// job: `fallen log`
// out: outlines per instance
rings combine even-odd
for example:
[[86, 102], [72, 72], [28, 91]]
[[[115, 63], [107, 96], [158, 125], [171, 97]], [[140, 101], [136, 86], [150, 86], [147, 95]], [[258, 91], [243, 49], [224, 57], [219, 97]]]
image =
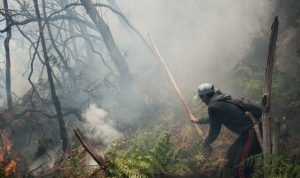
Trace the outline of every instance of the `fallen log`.
[[103, 153], [99, 153], [94, 147], [89, 144], [86, 138], [82, 133], [79, 128], [78, 128], [74, 130], [74, 132], [77, 137], [83, 146], [84, 148], [92, 157], [102, 169], [106, 172], [107, 167], [106, 164], [106, 160]]

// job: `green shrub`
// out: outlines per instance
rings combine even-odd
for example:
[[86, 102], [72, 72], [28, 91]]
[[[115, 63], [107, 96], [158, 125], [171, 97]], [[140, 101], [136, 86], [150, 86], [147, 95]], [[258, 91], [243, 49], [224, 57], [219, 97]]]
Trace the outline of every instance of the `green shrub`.
[[151, 177], [157, 173], [165, 173], [182, 174], [191, 172], [198, 168], [200, 163], [199, 159], [205, 159], [199, 155], [201, 148], [201, 144], [198, 142], [193, 144], [191, 147], [187, 148], [177, 147], [171, 142], [170, 135], [166, 133], [161, 133], [158, 129], [154, 129], [151, 131], [142, 133], [138, 135], [132, 140], [119, 140], [114, 142], [110, 151], [106, 155], [108, 162], [109, 173], [109, 177], [141, 177]]
[[77, 178], [88, 177], [89, 174], [91, 170], [86, 167], [86, 160], [84, 152], [80, 151], [81, 150], [73, 145], [72, 145], [68, 155], [68, 157], [67, 161], [60, 170], [59, 173], [59, 178], [68, 178], [72, 177], [73, 178]]
[[296, 162], [295, 156], [291, 156], [287, 154], [273, 155], [269, 156], [265, 156], [265, 158], [270, 160], [271, 162], [270, 164], [266, 165], [264, 165], [263, 157], [261, 153], [260, 155], [253, 156], [249, 158], [246, 160], [246, 164], [253, 164], [255, 161], [255, 171], [253, 175], [251, 176], [254, 178], [259, 178], [263, 176], [266, 178], [296, 178], [300, 177], [300, 164]]

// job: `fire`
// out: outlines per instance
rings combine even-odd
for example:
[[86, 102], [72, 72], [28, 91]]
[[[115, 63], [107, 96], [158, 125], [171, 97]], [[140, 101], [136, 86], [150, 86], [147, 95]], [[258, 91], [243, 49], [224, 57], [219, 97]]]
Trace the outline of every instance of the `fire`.
[[[6, 144], [6, 150], [9, 155], [10, 153], [12, 148], [12, 144], [10, 142]], [[10, 141], [10, 140], [9, 139], [9, 141]]]
[[16, 164], [17, 166], [16, 161], [14, 158], [13, 160], [9, 160], [11, 161], [4, 167], [5, 175], [8, 176], [12, 173], [15, 173], [16, 171]]
[[12, 159], [11, 153], [12, 149], [13, 146], [10, 138], [8, 133], [3, 130], [0, 130], [0, 135], [2, 143], [2, 147], [0, 147], [0, 162], [2, 163], [2, 167], [4, 171], [6, 176], [12, 175], [11, 174], [16, 172], [17, 160], [17, 158], [16, 157]]
[[5, 159], [4, 158], [2, 151], [0, 151], [0, 160], [1, 162]]

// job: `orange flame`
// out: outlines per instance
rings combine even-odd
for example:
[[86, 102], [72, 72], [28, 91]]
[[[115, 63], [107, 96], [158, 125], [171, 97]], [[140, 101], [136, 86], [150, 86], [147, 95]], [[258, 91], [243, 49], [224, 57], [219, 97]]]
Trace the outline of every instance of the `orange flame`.
[[11, 153], [12, 145], [10, 141], [9, 139], [9, 141], [6, 145], [6, 150], [9, 155]]
[[12, 145], [9, 135], [6, 131], [5, 133], [5, 130], [0, 130], [0, 134], [2, 135], [0, 135], [3, 146], [0, 151], [0, 159], [2, 162], [4, 155], [4, 154], [8, 154], [9, 155], [11, 153]]
[[4, 158], [2, 151], [0, 151], [0, 160], [1, 162], [5, 159]]
[[16, 164], [17, 166], [16, 161], [15, 159], [11, 159], [13, 160], [9, 160], [11, 161], [6, 165], [4, 169], [6, 177], [7, 176], [9, 176], [11, 174], [16, 172]]
[[[0, 135], [2, 142], [3, 145], [1, 149], [0, 147], [0, 160], [2, 163], [5, 174], [7, 176], [11, 175], [11, 174], [16, 172], [17, 158], [14, 158], [10, 160], [11, 156], [10, 155], [12, 150], [12, 146], [13, 146], [10, 139], [9, 134], [4, 130], [0, 130]], [[9, 159], [10, 161], [8, 162]]]

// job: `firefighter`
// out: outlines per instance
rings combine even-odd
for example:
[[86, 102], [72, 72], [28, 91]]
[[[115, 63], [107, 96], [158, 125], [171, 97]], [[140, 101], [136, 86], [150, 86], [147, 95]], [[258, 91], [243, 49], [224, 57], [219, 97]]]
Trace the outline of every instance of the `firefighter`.
[[248, 118], [243, 110], [239, 107], [231, 102], [227, 102], [232, 100], [231, 95], [224, 94], [220, 91], [215, 89], [213, 85], [208, 83], [203, 84], [199, 85], [196, 97], [201, 99], [208, 107], [208, 118], [203, 118], [199, 119], [192, 117], [191, 121], [198, 124], [210, 124], [209, 130], [207, 136], [204, 140], [203, 143], [205, 150], [210, 150], [210, 144], [214, 142], [220, 133], [221, 127], [223, 125], [230, 130], [235, 133], [239, 135], [239, 136], [230, 147], [227, 152], [227, 162], [223, 169], [222, 174], [222, 178], [241, 178], [250, 177], [253, 170], [253, 165], [251, 166], [247, 164], [247, 167], [243, 162], [252, 155], [258, 154], [262, 152], [252, 121]]

